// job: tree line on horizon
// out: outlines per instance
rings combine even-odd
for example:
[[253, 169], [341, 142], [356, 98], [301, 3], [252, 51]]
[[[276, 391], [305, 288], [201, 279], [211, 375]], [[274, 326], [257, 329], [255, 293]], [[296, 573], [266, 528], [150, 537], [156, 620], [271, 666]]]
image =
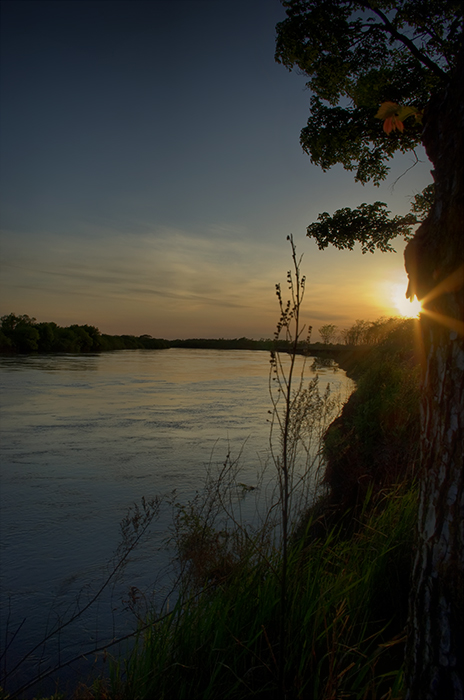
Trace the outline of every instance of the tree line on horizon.
[[[38, 322], [31, 316], [10, 314], [0, 317], [0, 352], [25, 354], [34, 353], [44, 354], [51, 353], [91, 353], [127, 349], [159, 349], [176, 348], [260, 350], [269, 351], [275, 348], [275, 341], [269, 338], [256, 340], [244, 337], [231, 339], [221, 338], [195, 338], [168, 340], [145, 334], [138, 336], [125, 334], [121, 335], [112, 335], [101, 333], [97, 327], [86, 324], [82, 325], [74, 324], [64, 327], [60, 326], [54, 322]], [[358, 319], [352, 326], [340, 330], [335, 324], [326, 324], [318, 329], [322, 342], [310, 343], [309, 347], [314, 348], [341, 345], [370, 345], [379, 343], [401, 320], [396, 317], [379, 319], [373, 322]], [[279, 340], [279, 350], [285, 350], [285, 340]], [[300, 352], [304, 351], [307, 344], [301, 342]]]
[[86, 324], [82, 325], [74, 324], [63, 328], [54, 322], [39, 322], [27, 315], [16, 316], [12, 313], [0, 318], [0, 351], [10, 353], [79, 353], [108, 351], [120, 349], [155, 349], [171, 347], [166, 340], [153, 338], [149, 335], [143, 335], [138, 337], [129, 335], [114, 335], [102, 334], [97, 327]]

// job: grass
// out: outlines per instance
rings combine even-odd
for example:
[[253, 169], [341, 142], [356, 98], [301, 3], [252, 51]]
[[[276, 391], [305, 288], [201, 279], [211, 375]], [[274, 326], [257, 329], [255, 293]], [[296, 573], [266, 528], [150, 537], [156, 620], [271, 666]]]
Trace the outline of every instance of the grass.
[[285, 650], [279, 649], [279, 621], [281, 553], [272, 549], [260, 560], [240, 561], [223, 581], [205, 585], [198, 593], [177, 604], [170, 614], [152, 624], [140, 634], [135, 648], [122, 663], [114, 663], [111, 689], [107, 697], [141, 699], [193, 699], [279, 698], [278, 659], [283, 653], [285, 698], [349, 699], [400, 697], [404, 632], [406, 622], [409, 574], [416, 509], [416, 490], [398, 486], [379, 498], [375, 506], [362, 514], [356, 532], [348, 539], [338, 537], [335, 530], [323, 540], [315, 540], [307, 545], [303, 537], [289, 547], [287, 566], [287, 592]]

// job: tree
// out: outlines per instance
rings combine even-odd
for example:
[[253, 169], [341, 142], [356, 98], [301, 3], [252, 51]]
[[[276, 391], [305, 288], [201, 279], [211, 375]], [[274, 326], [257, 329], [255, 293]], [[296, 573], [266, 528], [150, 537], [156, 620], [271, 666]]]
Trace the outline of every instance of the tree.
[[334, 341], [337, 331], [337, 326], [333, 324], [326, 324], [320, 328], [319, 327], [319, 332], [321, 337], [324, 344], [330, 344]]
[[362, 320], [357, 319], [353, 325], [349, 328], [344, 329], [341, 334], [343, 339], [346, 344], [351, 345], [357, 345], [362, 344], [366, 342], [366, 336], [368, 332], [371, 325], [369, 322]]
[[422, 299], [424, 310], [420, 321], [425, 357], [422, 409], [421, 444], [422, 475], [418, 550], [414, 570], [407, 658], [410, 698], [429, 697], [464, 698], [464, 490], [463, 486], [464, 378], [464, 248], [462, 238], [464, 215], [464, 142], [464, 92], [463, 88], [464, 56], [462, 52], [458, 69], [447, 87], [432, 98], [428, 106], [423, 139], [427, 152], [435, 167], [435, 200], [430, 213], [405, 250], [406, 268], [410, 279], [408, 294]]
[[73, 342], [75, 352], [88, 352], [92, 350], [94, 345], [93, 339], [87, 330], [91, 328], [88, 326], [81, 326], [74, 324], [69, 327], [69, 331], [72, 331], [74, 335], [74, 344]]
[[[38, 350], [39, 333], [35, 326], [35, 319], [26, 315], [18, 316], [12, 313], [1, 317], [1, 327], [3, 335], [9, 340], [9, 345], [17, 352], [23, 353], [34, 352]], [[4, 342], [4, 345], [8, 346], [8, 342]]]
[[361, 243], [363, 253], [369, 252], [373, 253], [376, 248], [384, 252], [392, 252], [391, 239], [399, 235], [408, 238], [411, 231], [411, 226], [417, 222], [416, 216], [411, 213], [404, 216], [397, 216], [390, 218], [384, 202], [376, 202], [372, 204], [362, 204], [354, 210], [346, 208], [337, 211], [331, 216], [325, 211], [318, 216], [318, 221], [307, 227], [307, 235], [314, 238], [321, 250], [325, 248], [330, 244], [340, 249], [353, 249], [356, 242]]
[[53, 351], [54, 347], [55, 333], [57, 327], [56, 323], [42, 322], [36, 324], [36, 328], [39, 333], [39, 352], [48, 353]]
[[[464, 390], [464, 250], [462, 232], [464, 202], [463, 169], [463, 78], [462, 3], [449, 0], [350, 1], [346, 0], [284, 0], [288, 18], [277, 25], [276, 60], [290, 69], [297, 68], [309, 77], [307, 84], [312, 93], [310, 116], [299, 140], [312, 161], [325, 170], [340, 162], [358, 181], [379, 183], [388, 173], [388, 160], [397, 152], [406, 152], [422, 142], [434, 167], [434, 193], [430, 187], [413, 204], [413, 213], [427, 216], [405, 250], [405, 264], [410, 280], [407, 294], [423, 300], [420, 323], [423, 358], [421, 437], [421, 503], [419, 513], [417, 554], [413, 573], [406, 658], [406, 690], [409, 700], [464, 698], [463, 628], [464, 514], [463, 466]], [[393, 221], [389, 234], [384, 215], [385, 205], [376, 202], [371, 233], [367, 224], [370, 213], [365, 206], [324, 218], [307, 230], [323, 248], [329, 243], [350, 249], [359, 240], [365, 250], [387, 250], [392, 237], [407, 234], [408, 221]], [[384, 118], [384, 130], [375, 116]]]
[[[355, 180], [364, 183], [371, 181], [377, 185], [388, 175], [388, 160], [397, 152], [407, 153], [421, 143], [422, 126], [421, 115], [431, 96], [445, 84], [456, 63], [462, 40], [462, 3], [451, 0], [403, 0], [399, 3], [340, 0], [282, 0], [287, 10], [287, 19], [277, 25], [276, 60], [290, 69], [297, 68], [309, 78], [307, 85], [311, 90], [310, 117], [301, 132], [300, 143], [313, 162], [326, 170], [338, 163], [355, 174]], [[313, 224], [307, 229], [322, 249], [330, 242], [340, 248], [352, 248], [356, 241], [363, 243], [363, 250], [390, 250], [389, 241], [396, 236], [409, 234], [419, 215], [427, 214], [431, 203], [431, 190], [429, 186], [414, 202], [411, 214], [388, 220], [385, 203], [363, 204], [355, 210], [339, 210], [332, 218], [325, 212], [319, 216], [320, 224]], [[387, 102], [400, 110], [400, 105], [407, 103], [412, 111], [400, 129], [387, 133], [374, 118], [381, 104]]]
[[15, 314], [11, 313], [10, 314], [2, 316], [0, 320], [2, 330], [7, 336], [14, 332], [14, 331], [18, 325], [29, 325], [31, 326], [35, 324], [36, 320], [35, 318], [32, 318], [27, 315], [16, 316]]

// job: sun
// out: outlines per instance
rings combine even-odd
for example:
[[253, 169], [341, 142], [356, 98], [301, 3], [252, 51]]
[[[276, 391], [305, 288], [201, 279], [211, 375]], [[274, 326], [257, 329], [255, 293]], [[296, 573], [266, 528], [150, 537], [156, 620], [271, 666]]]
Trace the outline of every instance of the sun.
[[411, 301], [406, 298], [405, 293], [405, 288], [402, 284], [393, 285], [392, 294], [392, 301], [394, 306], [402, 317], [417, 317], [420, 313], [422, 309], [421, 302], [415, 298]]

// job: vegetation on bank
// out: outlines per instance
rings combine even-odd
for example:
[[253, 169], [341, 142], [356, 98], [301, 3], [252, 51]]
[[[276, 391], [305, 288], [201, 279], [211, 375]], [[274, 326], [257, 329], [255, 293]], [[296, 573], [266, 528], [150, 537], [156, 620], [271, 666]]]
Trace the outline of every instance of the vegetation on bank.
[[[335, 527], [324, 537], [305, 542], [304, 536], [295, 540], [289, 550], [287, 569], [288, 579], [284, 650], [279, 647], [281, 551], [277, 548], [258, 552], [243, 534], [240, 540], [240, 558], [224, 561], [224, 568], [205, 580], [200, 592], [180, 601], [171, 613], [154, 621], [140, 633], [136, 647], [123, 662], [115, 663], [112, 682], [106, 692], [114, 698], [178, 698], [187, 700], [229, 698], [279, 698], [279, 656], [284, 655], [285, 698], [399, 698], [412, 546], [412, 534], [416, 517], [416, 492], [399, 486], [385, 491], [372, 507], [368, 500], [358, 518], [356, 530], [348, 539]], [[197, 547], [195, 557], [211, 557], [211, 553]], [[306, 530], [308, 534], [312, 523], [309, 519]]]
[[337, 362], [356, 383], [356, 389], [345, 404], [341, 413], [331, 424], [325, 434], [323, 447], [326, 464], [323, 480], [328, 489], [322, 520], [327, 528], [342, 519], [348, 522], [363, 505], [366, 498], [380, 494], [394, 484], [410, 484], [416, 477], [419, 461], [420, 415], [420, 357], [417, 339], [417, 319], [396, 319], [395, 323], [388, 322], [389, 329], [380, 343], [370, 346], [348, 347], [337, 356]]
[[[419, 362], [414, 345], [415, 320], [388, 321], [382, 340], [371, 346], [346, 347], [338, 362], [357, 381], [357, 389], [324, 434], [322, 447], [325, 467], [324, 486], [316, 503], [301, 501], [292, 510], [285, 558], [271, 518], [282, 508], [282, 495], [258, 527], [247, 527], [236, 514], [247, 491], [227, 461], [217, 478], [211, 478], [193, 500], [186, 504], [174, 503], [173, 535], [179, 578], [179, 595], [174, 605], [158, 610], [135, 610], [139, 624], [136, 640], [122, 657], [112, 659], [110, 676], [76, 692], [75, 698], [126, 699], [174, 698], [193, 700], [259, 698], [365, 699], [390, 700], [402, 698], [403, 662], [411, 568], [417, 516], [416, 470], [419, 421]], [[300, 459], [309, 423], [301, 418], [323, 413], [324, 399], [296, 381], [288, 389], [292, 408], [287, 426], [287, 450]], [[285, 392], [287, 384], [277, 380], [277, 395]], [[283, 433], [277, 436], [277, 447], [282, 446]], [[275, 465], [283, 471], [279, 453]], [[274, 365], [280, 370], [278, 353]], [[282, 605], [283, 579], [285, 600]]]
[[[324, 449], [326, 458], [325, 491], [314, 505], [302, 509], [290, 535], [286, 564], [286, 606], [282, 621], [281, 588], [284, 565], [282, 547], [262, 532], [251, 533], [236, 522], [226, 536], [221, 528], [211, 527], [197, 509], [183, 519], [178, 539], [178, 549], [186, 590], [170, 614], [159, 612], [143, 624], [135, 649], [121, 662], [115, 663], [110, 696], [140, 698], [308, 698], [323, 700], [338, 698], [391, 700], [402, 697], [403, 661], [417, 506], [415, 474], [419, 428], [419, 387], [418, 360], [414, 348], [414, 320], [399, 320], [379, 345], [345, 358], [359, 386], [325, 434]], [[283, 638], [279, 629], [282, 622], [286, 630]]]
[[171, 347], [167, 340], [153, 338], [149, 335], [135, 336], [126, 335], [114, 336], [100, 333], [99, 329], [94, 326], [74, 324], [66, 327], [62, 327], [53, 322], [38, 322], [33, 318], [26, 315], [18, 316], [12, 313], [0, 318], [0, 352], [7, 353], [39, 353], [43, 354], [52, 353], [90, 353], [124, 349], [158, 349]]
[[[64, 327], [60, 326], [54, 322], [37, 322], [35, 318], [11, 313], [0, 318], [0, 353], [9, 354], [90, 353], [129, 349], [160, 349], [173, 348], [253, 350], [270, 351], [274, 349], [285, 351], [289, 349], [286, 339], [250, 339], [245, 337], [230, 339], [193, 338], [168, 340], [145, 334], [139, 336], [127, 335], [112, 335], [101, 333], [96, 326], [74, 324]], [[346, 345], [355, 346], [378, 344], [398, 321], [394, 318], [381, 318], [373, 322], [358, 320], [350, 327], [339, 331], [335, 325], [322, 326], [319, 330], [323, 342], [298, 341], [298, 352], [332, 356], [339, 353]]]
[[[316, 504], [302, 511], [289, 539], [286, 567], [286, 614], [282, 622], [281, 589], [283, 565], [283, 549], [261, 532], [250, 533], [238, 523], [225, 536], [222, 530], [210, 527], [198, 510], [183, 519], [177, 545], [187, 592], [168, 615], [160, 611], [142, 625], [135, 649], [122, 661], [115, 663], [112, 684], [106, 689], [110, 697], [210, 699], [269, 698], [359, 699], [370, 698], [389, 700], [402, 697], [403, 661], [417, 504], [414, 476], [417, 457], [419, 402], [417, 359], [413, 348], [414, 321], [399, 321], [381, 344], [351, 359], [351, 370], [357, 376], [358, 388], [324, 436], [324, 449], [326, 456], [325, 491]], [[281, 621], [285, 626], [284, 648], [280, 631]], [[283, 658], [282, 678], [279, 666]]]
[[[287, 698], [311, 698], [315, 700], [360, 700], [366, 698], [389, 700], [402, 698], [402, 669], [414, 528], [417, 516], [416, 490], [405, 485], [386, 489], [374, 503], [368, 499], [358, 517], [356, 531], [349, 537], [335, 527], [323, 538], [297, 539], [290, 548], [288, 559], [288, 602], [285, 620], [286, 631], [284, 677]], [[276, 549], [257, 554], [254, 543], [244, 536], [236, 544], [237, 559], [231, 563], [231, 554], [224, 562], [223, 573], [215, 569], [196, 592], [179, 600], [172, 610], [164, 613], [153, 611], [140, 627], [135, 646], [128, 650], [126, 656], [112, 660], [110, 677], [97, 680], [93, 685], [77, 689], [72, 700], [171, 700], [206, 700], [258, 698], [265, 700], [279, 698], [279, 615], [281, 552]], [[219, 555], [208, 548], [214, 540], [197, 528], [202, 537], [195, 553], [207, 575], [206, 563]], [[71, 700], [58, 692], [52, 700]], [[307, 522], [306, 532], [310, 531], [312, 521]]]

